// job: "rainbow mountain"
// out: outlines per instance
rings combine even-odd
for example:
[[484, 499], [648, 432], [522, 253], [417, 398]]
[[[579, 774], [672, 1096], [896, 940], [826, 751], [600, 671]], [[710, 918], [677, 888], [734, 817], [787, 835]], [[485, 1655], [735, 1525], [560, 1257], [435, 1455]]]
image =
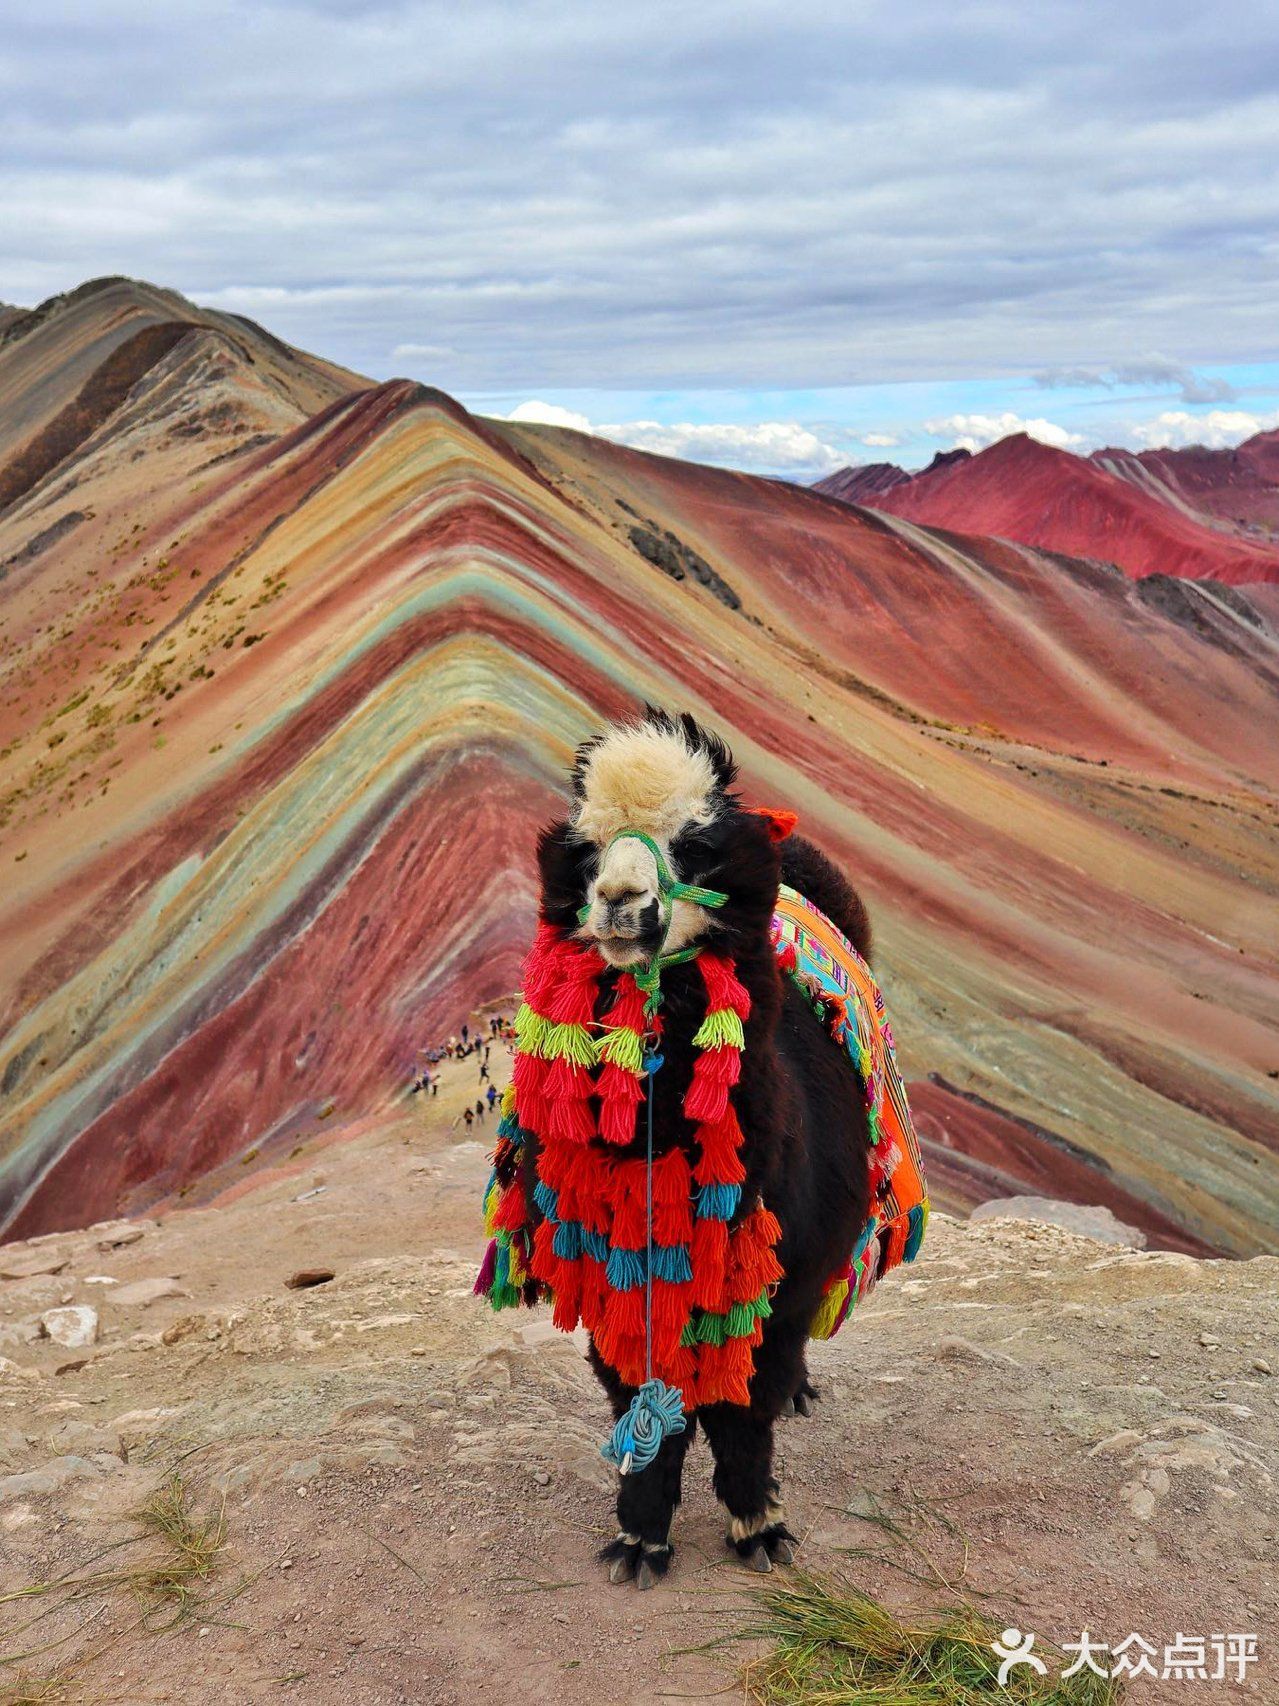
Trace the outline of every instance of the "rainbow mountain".
[[220, 1195], [252, 1169], [283, 1164], [313, 1133], [385, 1115], [404, 1095], [420, 1050], [514, 987], [534, 913], [533, 833], [557, 808], [574, 743], [645, 699], [693, 711], [731, 740], [751, 800], [791, 808], [864, 890], [936, 1198], [956, 1208], [1023, 1191], [1106, 1205], [1168, 1249], [1241, 1253], [1279, 1248], [1278, 599], [1274, 586], [1146, 576], [1031, 545], [944, 529], [779, 482], [655, 457], [562, 429], [476, 418], [445, 394], [403, 379], [377, 384], [286, 346], [260, 327], [147, 285], [110, 278], [0, 320], [0, 1225], [15, 1237]]

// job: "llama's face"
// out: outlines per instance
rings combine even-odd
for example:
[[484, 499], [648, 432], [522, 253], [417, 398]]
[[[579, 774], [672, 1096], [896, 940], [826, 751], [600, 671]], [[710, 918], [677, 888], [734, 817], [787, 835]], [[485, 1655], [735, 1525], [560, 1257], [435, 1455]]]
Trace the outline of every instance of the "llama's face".
[[593, 853], [586, 866], [585, 900], [589, 910], [580, 932], [595, 943], [605, 959], [618, 968], [640, 964], [660, 949], [671, 953], [698, 941], [707, 928], [711, 917], [703, 908], [682, 899], [670, 901], [662, 897], [654, 853], [644, 842], [629, 836], [615, 839], [622, 830], [640, 831], [657, 845], [674, 879], [699, 883], [704, 873], [691, 869], [692, 853], [726, 810], [724, 760], [716, 763], [720, 750], [695, 741], [680, 724], [648, 721], [614, 730], [581, 752], [575, 777], [578, 804], [571, 833]]

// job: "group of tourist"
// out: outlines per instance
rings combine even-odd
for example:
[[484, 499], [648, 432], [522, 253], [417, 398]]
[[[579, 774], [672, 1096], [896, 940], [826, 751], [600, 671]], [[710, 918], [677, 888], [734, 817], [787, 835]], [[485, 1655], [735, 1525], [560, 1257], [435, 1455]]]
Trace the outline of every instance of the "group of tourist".
[[490, 1075], [490, 1058], [494, 1043], [502, 1043], [510, 1053], [515, 1043], [515, 1027], [505, 1015], [493, 1014], [482, 1031], [463, 1022], [459, 1034], [451, 1035], [442, 1046], [421, 1051], [425, 1064], [416, 1075], [410, 1087], [410, 1094], [421, 1092], [433, 1097], [438, 1094], [440, 1079], [438, 1067], [442, 1059], [461, 1060], [475, 1057], [481, 1091], [473, 1105], [469, 1103], [458, 1117], [469, 1129], [477, 1122], [482, 1123], [497, 1104], [500, 1094]]

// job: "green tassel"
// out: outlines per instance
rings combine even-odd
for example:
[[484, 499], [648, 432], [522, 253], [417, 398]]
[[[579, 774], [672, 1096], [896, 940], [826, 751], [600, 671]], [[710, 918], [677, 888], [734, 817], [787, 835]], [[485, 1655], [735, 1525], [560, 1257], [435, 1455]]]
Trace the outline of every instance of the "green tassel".
[[738, 1338], [749, 1335], [754, 1325], [755, 1315], [749, 1303], [738, 1302], [732, 1305], [727, 1316], [727, 1336]]
[[882, 1135], [880, 1113], [871, 1106], [868, 1110], [868, 1126], [869, 1142], [872, 1147], [878, 1145]]
[[696, 1336], [699, 1343], [722, 1346], [727, 1336], [727, 1319], [725, 1315], [703, 1312], [696, 1326]]
[[520, 1287], [507, 1283], [495, 1283], [489, 1294], [489, 1300], [492, 1308], [495, 1312], [505, 1308], [518, 1306], [522, 1301], [522, 1291]]
[[550, 1022], [526, 1003], [522, 1003], [518, 1011], [515, 1022], [517, 1045], [521, 1052], [532, 1055], [541, 1055], [546, 1037], [552, 1028]]
[[756, 1298], [746, 1302], [739, 1302], [732, 1305], [727, 1315], [727, 1334], [731, 1337], [742, 1337], [751, 1334], [756, 1318], [768, 1318], [772, 1313], [766, 1286], [761, 1291]]
[[626, 1027], [618, 1027], [605, 1033], [595, 1045], [595, 1053], [598, 1061], [610, 1063], [637, 1076], [643, 1073], [643, 1050], [642, 1037]]
[[541, 1050], [544, 1059], [565, 1059], [576, 1065], [589, 1068], [595, 1065], [595, 1048], [589, 1033], [583, 1025], [564, 1023], [550, 1026]]
[[741, 1018], [731, 1007], [708, 1012], [693, 1039], [694, 1046], [700, 1048], [731, 1047], [741, 1050], [746, 1046]]
[[679, 1342], [682, 1347], [695, 1347], [698, 1341], [696, 1325], [691, 1316], [682, 1329]]

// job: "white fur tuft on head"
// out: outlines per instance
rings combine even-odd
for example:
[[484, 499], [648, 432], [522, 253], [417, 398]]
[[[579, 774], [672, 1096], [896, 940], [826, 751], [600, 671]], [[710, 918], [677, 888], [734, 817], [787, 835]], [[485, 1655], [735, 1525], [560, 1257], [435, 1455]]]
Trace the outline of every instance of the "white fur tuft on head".
[[581, 801], [573, 824], [578, 834], [603, 848], [622, 829], [641, 830], [664, 847], [687, 825], [703, 825], [714, 819], [717, 776], [708, 753], [691, 749], [677, 732], [648, 723], [615, 727], [585, 756], [580, 768]]

